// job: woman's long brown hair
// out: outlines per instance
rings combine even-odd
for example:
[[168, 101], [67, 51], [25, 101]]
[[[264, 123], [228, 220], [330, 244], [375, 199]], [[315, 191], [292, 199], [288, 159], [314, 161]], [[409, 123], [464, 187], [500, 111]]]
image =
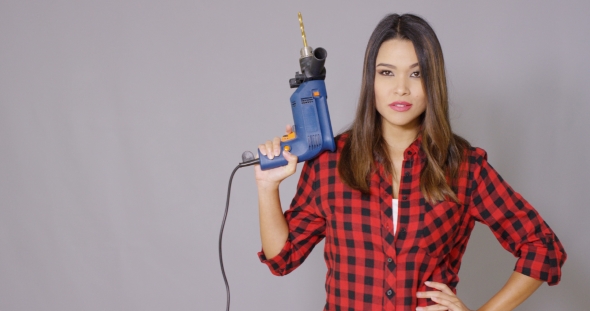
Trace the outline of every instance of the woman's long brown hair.
[[411, 14], [391, 14], [382, 19], [371, 35], [365, 54], [363, 75], [360, 96], [354, 121], [348, 131], [348, 137], [338, 164], [338, 170], [340, 177], [345, 184], [366, 194], [370, 194], [369, 183], [369, 175], [376, 169], [375, 164], [380, 162], [390, 176], [395, 176], [387, 146], [382, 133], [381, 118], [375, 107], [374, 83], [378, 50], [383, 42], [393, 39], [410, 40], [413, 44], [418, 58], [422, 82], [427, 99], [427, 108], [421, 116], [422, 149], [426, 157], [426, 163], [422, 170], [420, 178], [421, 191], [426, 200], [433, 203], [447, 199], [457, 201], [455, 185], [465, 149], [470, 148], [469, 142], [457, 135], [453, 134], [449, 120], [447, 87], [442, 49], [434, 31], [424, 19]]

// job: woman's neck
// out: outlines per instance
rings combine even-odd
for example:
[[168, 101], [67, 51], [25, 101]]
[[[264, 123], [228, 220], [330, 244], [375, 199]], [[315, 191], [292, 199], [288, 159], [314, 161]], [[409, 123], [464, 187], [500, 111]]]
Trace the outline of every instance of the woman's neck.
[[403, 127], [387, 125], [383, 124], [382, 132], [384, 138], [388, 145], [390, 156], [395, 159], [396, 158], [403, 158], [403, 153], [414, 141], [417, 137], [420, 129], [419, 125], [415, 126], [411, 126]]

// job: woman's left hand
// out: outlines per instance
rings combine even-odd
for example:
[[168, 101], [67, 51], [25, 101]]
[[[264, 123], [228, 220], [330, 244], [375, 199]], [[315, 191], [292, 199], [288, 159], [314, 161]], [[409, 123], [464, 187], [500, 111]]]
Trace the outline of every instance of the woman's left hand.
[[437, 304], [426, 307], [419, 307], [415, 310], [420, 311], [437, 311], [441, 310], [456, 311], [472, 311], [466, 307], [462, 301], [458, 298], [446, 284], [435, 282], [424, 282], [428, 286], [439, 290], [441, 291], [437, 291], [417, 292], [417, 298], [429, 298]]

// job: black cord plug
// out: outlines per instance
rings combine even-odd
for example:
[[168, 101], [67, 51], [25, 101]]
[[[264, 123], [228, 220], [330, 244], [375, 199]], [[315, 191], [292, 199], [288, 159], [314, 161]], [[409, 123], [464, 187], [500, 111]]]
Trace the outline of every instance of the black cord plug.
[[254, 157], [253, 153], [249, 151], [245, 151], [242, 155], [242, 160], [243, 162], [239, 164], [240, 167], [244, 167], [253, 165], [261, 163], [260, 162], [260, 160]]

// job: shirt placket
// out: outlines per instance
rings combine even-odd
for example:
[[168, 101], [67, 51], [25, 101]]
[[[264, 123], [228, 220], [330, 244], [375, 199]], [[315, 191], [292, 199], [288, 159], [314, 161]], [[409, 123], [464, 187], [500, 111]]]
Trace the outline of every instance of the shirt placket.
[[[414, 167], [417, 156], [417, 152], [411, 145], [404, 153], [404, 159], [402, 163], [402, 167], [398, 197], [398, 207], [397, 232], [394, 238], [395, 252], [396, 253], [395, 262], [398, 262], [398, 256], [406, 239], [409, 224], [411, 216], [410, 203], [413, 185], [414, 180], [419, 179], [419, 168]], [[407, 271], [401, 271], [397, 268], [395, 275], [397, 286], [398, 294], [395, 301], [395, 306], [401, 307], [397, 309], [405, 310], [408, 306], [408, 296]]]
[[388, 179], [387, 175], [382, 167], [378, 170], [380, 174], [379, 192], [381, 216], [381, 233], [383, 240], [383, 251], [385, 259], [383, 269], [384, 281], [383, 310], [394, 310], [396, 292], [395, 285], [396, 281], [395, 276], [396, 265], [395, 258], [395, 253], [393, 229], [392, 216], [392, 183]]
[[[412, 183], [414, 178], [413, 169], [415, 151], [411, 150], [407, 150], [404, 154], [404, 158], [402, 165], [401, 177], [398, 196], [398, 205], [397, 234], [395, 235], [396, 255], [401, 250], [401, 246], [406, 236], [406, 232], [410, 216], [409, 207], [410, 209], [410, 195], [412, 191]], [[400, 243], [396, 242], [401, 239]], [[415, 177], [419, 179], [419, 176]]]
[[397, 255], [400, 249], [396, 249], [396, 240], [401, 239], [397, 244], [402, 245], [406, 235], [409, 216], [409, 200], [412, 187], [414, 158], [417, 154], [414, 144], [404, 151], [404, 159], [402, 163], [402, 175], [398, 197], [399, 202], [397, 234], [394, 237], [393, 228], [393, 212], [392, 208], [393, 190], [391, 176], [386, 174], [382, 165], [379, 170], [379, 199], [381, 214], [381, 234], [383, 239], [384, 267], [383, 265], [384, 277], [384, 289], [383, 310], [396, 310], [396, 306], [400, 306], [403, 310], [404, 303], [404, 288], [399, 288], [398, 278]]
[[408, 215], [409, 217], [409, 205], [408, 201], [411, 190], [413, 155], [416, 153], [408, 148], [404, 155], [404, 160], [402, 164], [402, 174], [398, 196], [399, 202], [397, 232], [395, 236], [393, 232], [392, 202], [393, 196], [393, 189], [390, 177], [384, 178], [385, 175], [383, 170], [381, 176], [380, 194], [382, 215], [382, 231], [385, 260], [384, 271], [386, 276], [385, 280], [384, 310], [396, 310], [396, 306], [403, 306], [404, 302], [396, 285], [398, 280], [397, 274], [398, 270], [397, 263], [397, 254], [400, 250], [396, 248], [396, 240], [401, 239], [405, 239]]

